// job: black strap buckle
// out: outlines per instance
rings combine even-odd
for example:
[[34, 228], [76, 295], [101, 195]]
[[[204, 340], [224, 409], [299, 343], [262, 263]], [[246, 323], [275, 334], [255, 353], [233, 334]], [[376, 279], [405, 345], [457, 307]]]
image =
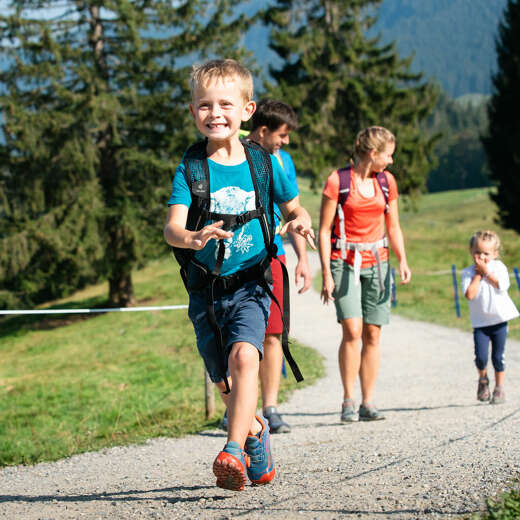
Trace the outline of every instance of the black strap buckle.
[[236, 216], [236, 224], [237, 226], [241, 226], [248, 222], [248, 215], [247, 213], [243, 213], [241, 214]]

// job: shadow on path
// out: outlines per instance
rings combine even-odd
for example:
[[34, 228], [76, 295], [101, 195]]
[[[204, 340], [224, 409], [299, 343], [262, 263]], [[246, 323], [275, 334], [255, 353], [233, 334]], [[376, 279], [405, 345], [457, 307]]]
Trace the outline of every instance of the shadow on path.
[[[478, 510], [462, 509], [450, 511], [442, 510], [434, 508], [416, 509], [397, 509], [380, 511], [355, 509], [307, 508], [299, 506], [298, 511], [298, 515], [302, 515], [306, 513], [320, 514], [357, 515], [357, 517], [364, 517], [373, 518], [379, 516], [386, 518], [396, 515], [409, 514], [416, 515], [416, 518], [420, 518], [425, 514], [435, 514], [440, 516], [459, 515], [465, 515], [477, 512]], [[227, 509], [232, 512], [232, 518], [245, 517], [258, 512], [258, 508], [236, 508], [235, 507]], [[277, 504], [269, 505], [269, 512], [284, 512], [288, 514], [295, 513], [295, 509], [288, 507], [283, 507], [282, 501]], [[206, 510], [213, 510], [216, 512], [223, 512], [221, 508], [208, 506]], [[290, 497], [283, 501], [291, 503], [295, 497]]]
[[[208, 497], [203, 495], [184, 497], [178, 497], [169, 495], [151, 496], [147, 496], [148, 494], [165, 493], [175, 494], [185, 491], [193, 491], [211, 489], [215, 489], [215, 485], [208, 485], [206, 486], [180, 486], [164, 488], [144, 490], [131, 490], [119, 492], [108, 492], [88, 494], [70, 495], [65, 496], [56, 494], [52, 495], [0, 495], [0, 503], [9, 503], [24, 502], [28, 503], [49, 502], [53, 503], [60, 502], [66, 503], [71, 502], [109, 501], [114, 502], [118, 501], [125, 502], [129, 502], [145, 500], [150, 500], [173, 503], [182, 502], [195, 502]], [[214, 495], [212, 500], [223, 500], [231, 497]]]

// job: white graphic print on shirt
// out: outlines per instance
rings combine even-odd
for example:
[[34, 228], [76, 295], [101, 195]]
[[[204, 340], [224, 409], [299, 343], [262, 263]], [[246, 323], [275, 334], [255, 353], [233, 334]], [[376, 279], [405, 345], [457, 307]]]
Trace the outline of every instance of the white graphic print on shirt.
[[[236, 186], [227, 186], [211, 194], [211, 202], [210, 211], [218, 213], [231, 214], [237, 215], [255, 209], [255, 191], [247, 192]], [[239, 228], [239, 232], [231, 238], [224, 241], [225, 247], [225, 260], [229, 259], [233, 250], [240, 254], [247, 253], [251, 248], [253, 244], [253, 237], [249, 229], [251, 222], [249, 222]], [[214, 252], [217, 256], [218, 247]]]

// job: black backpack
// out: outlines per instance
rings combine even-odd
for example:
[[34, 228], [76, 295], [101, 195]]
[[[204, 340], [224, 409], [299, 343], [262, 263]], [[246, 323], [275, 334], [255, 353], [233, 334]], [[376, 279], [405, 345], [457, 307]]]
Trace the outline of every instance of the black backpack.
[[[208, 319], [215, 333], [218, 349], [222, 359], [222, 376], [226, 385], [226, 392], [229, 392], [225, 368], [226, 364], [222, 334], [217, 324], [213, 304], [214, 290], [218, 288], [228, 291], [232, 291], [255, 279], [259, 282], [280, 309], [280, 305], [269, 286], [272, 281], [270, 266], [272, 259], [276, 258], [277, 248], [274, 243], [275, 231], [273, 181], [272, 163], [268, 152], [258, 144], [247, 140], [242, 140], [255, 192], [255, 208], [238, 215], [210, 212], [210, 180], [206, 149], [207, 141], [200, 141], [188, 148], [183, 158], [186, 174], [186, 181], [190, 189], [192, 200], [188, 213], [186, 230], [197, 231], [203, 228], [208, 220], [223, 221], [223, 229], [228, 230], [247, 223], [255, 218], [259, 219], [264, 239], [267, 255], [259, 264], [227, 276], [220, 275], [225, 253], [224, 240], [219, 240], [216, 265], [212, 270], [194, 258], [196, 252], [191, 249], [172, 247], [174, 255], [180, 265], [180, 272], [187, 291], [198, 290], [209, 286], [208, 305]], [[289, 350], [288, 337], [290, 322], [289, 280], [285, 265], [281, 262], [283, 277], [283, 308], [282, 319], [283, 323], [282, 344], [283, 351], [297, 381], [304, 379]]]

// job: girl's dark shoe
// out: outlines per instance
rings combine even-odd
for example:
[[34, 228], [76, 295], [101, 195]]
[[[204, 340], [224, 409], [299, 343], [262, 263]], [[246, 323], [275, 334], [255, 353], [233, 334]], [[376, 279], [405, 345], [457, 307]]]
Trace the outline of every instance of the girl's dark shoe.
[[489, 401], [490, 397], [489, 386], [489, 380], [486, 374], [485, 378], [479, 378], [478, 384], [477, 395], [477, 399], [480, 401]]

